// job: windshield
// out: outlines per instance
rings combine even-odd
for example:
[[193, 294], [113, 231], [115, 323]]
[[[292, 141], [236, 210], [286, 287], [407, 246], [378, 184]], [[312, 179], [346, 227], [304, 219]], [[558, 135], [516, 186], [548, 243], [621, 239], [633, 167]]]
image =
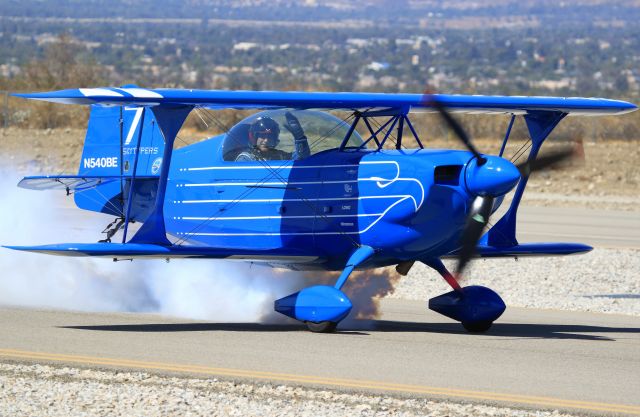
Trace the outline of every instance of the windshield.
[[[268, 128], [269, 132], [273, 136], [269, 142], [269, 155], [278, 155], [272, 159], [296, 159], [296, 147], [290, 124], [291, 117], [287, 118], [287, 112], [298, 120], [303, 134], [306, 138], [311, 155], [330, 149], [338, 148], [350, 129], [350, 124], [331, 114], [319, 111], [306, 110], [279, 109], [260, 112], [246, 118], [230, 129], [225, 138], [223, 146], [223, 155], [225, 161], [245, 160], [243, 154], [250, 154], [256, 150], [256, 136], [263, 130]], [[347, 145], [349, 147], [359, 147], [364, 142], [359, 134], [354, 130]]]

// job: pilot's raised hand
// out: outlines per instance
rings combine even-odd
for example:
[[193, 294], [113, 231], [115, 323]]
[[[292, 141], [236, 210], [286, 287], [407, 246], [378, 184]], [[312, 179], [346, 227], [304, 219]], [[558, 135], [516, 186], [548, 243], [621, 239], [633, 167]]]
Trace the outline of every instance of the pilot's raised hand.
[[291, 112], [287, 111], [285, 114], [286, 120], [285, 128], [293, 135], [294, 139], [294, 151], [292, 155], [292, 159], [297, 160], [307, 158], [310, 154], [310, 149], [307, 138], [304, 133], [304, 131], [298, 119]]
[[306, 139], [303, 129], [297, 117], [292, 114], [292, 113], [287, 111], [285, 114], [286, 119], [286, 123], [285, 127], [293, 136], [296, 141]]

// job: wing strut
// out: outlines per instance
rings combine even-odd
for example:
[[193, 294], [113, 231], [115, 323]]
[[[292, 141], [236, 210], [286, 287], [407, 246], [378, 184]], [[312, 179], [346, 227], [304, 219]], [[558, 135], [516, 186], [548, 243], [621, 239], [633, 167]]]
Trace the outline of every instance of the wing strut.
[[[518, 242], [516, 238], [516, 217], [518, 208], [529, 178], [529, 174], [523, 175], [517, 187], [512, 201], [508, 210], [505, 214], [479, 241], [479, 245], [498, 247], [510, 247], [517, 246]], [[525, 120], [531, 139], [532, 145], [528, 160], [530, 162], [535, 160], [540, 149], [543, 143], [558, 124], [567, 114], [562, 112], [540, 111], [532, 111], [523, 116]], [[509, 127], [509, 132], [513, 123], [513, 117]]]
[[[134, 161], [131, 179], [131, 182], [128, 195], [126, 212], [125, 213], [125, 220], [123, 234], [122, 243], [126, 242], [128, 227], [130, 220], [131, 209], [133, 204], [133, 193], [135, 186], [136, 174], [140, 151], [140, 147], [144, 124], [145, 123], [141, 123], [139, 128]], [[141, 120], [144, 120], [146, 109], [145, 107], [142, 107]]]
[[516, 116], [517, 115], [513, 114], [510, 119], [510, 121], [506, 132], [505, 137], [501, 146], [501, 148], [498, 156], [502, 156], [506, 147], [506, 145], [510, 137], [510, 135]]
[[124, 110], [124, 106], [119, 106], [119, 118], [118, 122], [119, 126], [120, 150], [120, 163], [118, 164], [120, 167], [120, 203], [121, 207], [124, 207], [124, 116], [123, 112]]
[[173, 149], [174, 142], [177, 134], [189, 113], [194, 108], [190, 106], [159, 107], [150, 108], [156, 119], [165, 141], [163, 157], [155, 203], [153, 210], [136, 234], [131, 238], [130, 243], [134, 243], [157, 244], [170, 247], [171, 243], [166, 236], [166, 232], [163, 209], [170, 165]]
[[[360, 120], [363, 121], [370, 135], [359, 147], [364, 149], [366, 145], [373, 140], [376, 144], [377, 150], [381, 150], [388, 139], [391, 137], [395, 128], [397, 132], [394, 143], [397, 150], [403, 149], [403, 134], [406, 123], [417, 144], [420, 149], [425, 149], [418, 135], [408, 117], [409, 107], [381, 110], [368, 111], [364, 112], [356, 111], [353, 114], [355, 117], [342, 141], [339, 150], [344, 151], [348, 143]], [[383, 117], [386, 116], [391, 116], [386, 122], [380, 125], [375, 121], [375, 117]], [[377, 130], [374, 129], [369, 121], [370, 118], [376, 126]], [[381, 133], [385, 135], [380, 141], [377, 135]]]

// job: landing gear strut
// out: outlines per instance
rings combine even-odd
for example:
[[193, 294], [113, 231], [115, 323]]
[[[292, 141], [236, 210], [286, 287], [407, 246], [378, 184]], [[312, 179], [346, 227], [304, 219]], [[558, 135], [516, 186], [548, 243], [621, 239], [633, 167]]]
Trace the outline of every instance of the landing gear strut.
[[450, 273], [439, 259], [434, 259], [423, 262], [427, 265], [439, 272], [454, 290], [431, 299], [428, 305], [430, 309], [455, 320], [460, 322], [465, 329], [471, 333], [482, 333], [488, 330], [496, 319], [500, 317], [506, 308], [504, 302], [497, 293], [488, 288], [480, 286], [474, 286], [460, 287], [454, 276]]
[[100, 243], [111, 243], [111, 239], [122, 227], [125, 221], [125, 218], [116, 218], [113, 222], [106, 226], [102, 233], [107, 234], [106, 238], [98, 241]]

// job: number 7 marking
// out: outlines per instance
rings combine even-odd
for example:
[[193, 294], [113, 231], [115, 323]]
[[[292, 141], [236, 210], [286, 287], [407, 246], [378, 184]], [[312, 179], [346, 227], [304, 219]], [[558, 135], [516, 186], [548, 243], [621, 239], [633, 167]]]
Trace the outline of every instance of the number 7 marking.
[[125, 106], [125, 110], [134, 110], [137, 112], [136, 113], [133, 120], [128, 132], [124, 145], [128, 145], [130, 144], [141, 118], [143, 108], [142, 107], [130, 108], [126, 108]]

